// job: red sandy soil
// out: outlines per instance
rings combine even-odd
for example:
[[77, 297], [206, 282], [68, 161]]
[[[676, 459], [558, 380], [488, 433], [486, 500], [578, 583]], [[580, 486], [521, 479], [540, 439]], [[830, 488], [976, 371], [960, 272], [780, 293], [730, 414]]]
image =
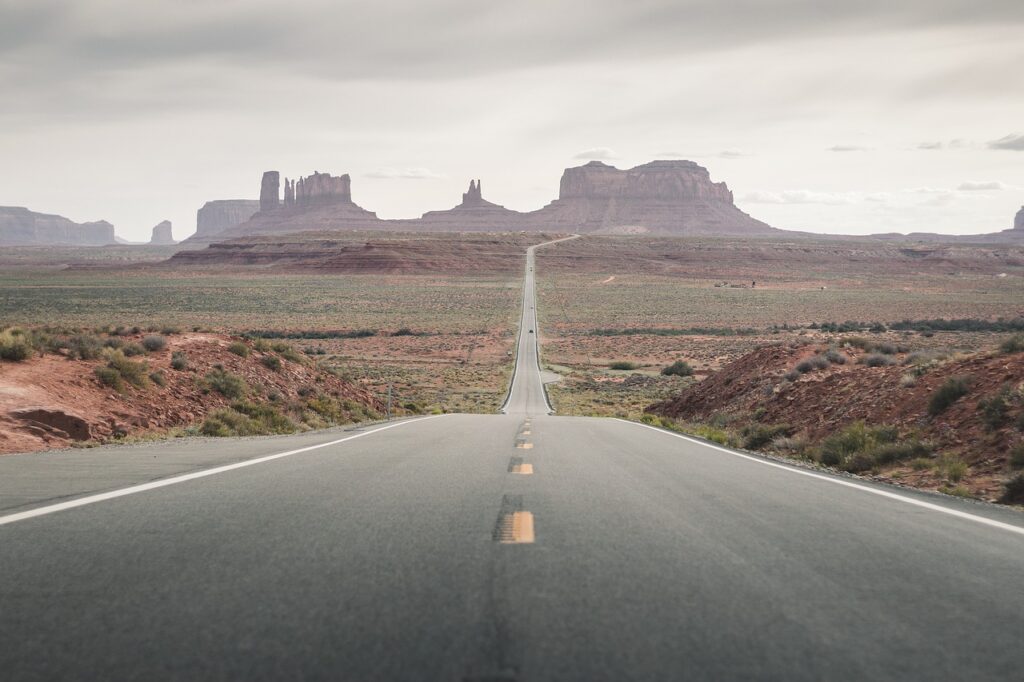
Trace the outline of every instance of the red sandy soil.
[[[759, 409], [758, 424], [791, 424], [799, 435], [814, 443], [858, 420], [870, 425], [891, 425], [932, 443], [937, 452], [959, 455], [970, 467], [960, 484], [980, 498], [997, 499], [1009, 474], [1008, 459], [1010, 449], [1024, 440], [1024, 434], [1014, 426], [1024, 409], [1024, 354], [977, 353], [953, 358], [931, 369], [910, 386], [900, 385], [909, 368], [900, 364], [873, 368], [855, 362], [863, 352], [844, 347], [849, 363], [807, 373], [793, 382], [783, 380], [783, 375], [824, 347], [812, 344], [766, 346], [742, 357], [670, 400], [650, 406], [649, 411], [669, 418], [703, 422], [720, 413], [740, 416], [732, 426], [754, 423], [753, 413]], [[933, 392], [950, 377], [963, 377], [969, 382], [969, 392], [936, 417], [928, 416], [928, 405]], [[931, 490], [949, 485], [934, 471], [915, 471], [905, 464], [887, 469], [877, 477]], [[999, 429], [989, 430], [981, 419], [978, 402], [999, 392], [1005, 386], [1011, 390], [1009, 417]]]
[[[72, 360], [61, 355], [48, 354], [17, 363], [0, 362], [0, 454], [40, 450], [66, 446], [75, 441], [105, 440], [112, 437], [135, 436], [198, 423], [211, 411], [228, 405], [231, 401], [215, 391], [204, 393], [195, 381], [219, 364], [226, 370], [242, 377], [255, 393], [265, 395], [277, 390], [285, 400], [296, 399], [300, 388], [311, 387], [340, 399], [347, 399], [379, 410], [383, 408], [372, 394], [316, 367], [281, 359], [281, 371], [274, 371], [263, 366], [258, 351], [244, 358], [227, 351], [228, 345], [236, 339], [223, 334], [189, 334], [168, 336], [166, 349], [130, 359], [147, 362], [151, 372], [162, 370], [167, 382], [164, 387], [153, 384], [143, 390], [128, 386], [123, 395], [101, 384], [96, 377], [94, 369], [105, 364], [104, 360]], [[189, 367], [180, 372], [169, 367], [172, 351], [185, 351]], [[125, 337], [126, 341], [139, 341], [140, 337]]]

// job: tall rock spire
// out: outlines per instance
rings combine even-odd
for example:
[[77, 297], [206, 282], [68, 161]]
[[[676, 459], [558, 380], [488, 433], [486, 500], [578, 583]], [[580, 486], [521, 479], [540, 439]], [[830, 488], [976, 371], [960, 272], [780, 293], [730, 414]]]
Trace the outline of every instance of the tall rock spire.
[[278, 209], [280, 202], [280, 175], [278, 171], [266, 171], [263, 175], [261, 184], [260, 201], [260, 210], [262, 211]]

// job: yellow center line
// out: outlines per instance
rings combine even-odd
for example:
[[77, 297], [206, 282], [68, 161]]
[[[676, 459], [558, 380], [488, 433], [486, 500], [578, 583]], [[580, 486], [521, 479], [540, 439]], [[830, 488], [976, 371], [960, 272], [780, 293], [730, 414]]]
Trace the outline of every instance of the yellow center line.
[[535, 542], [534, 521], [532, 513], [527, 511], [517, 511], [512, 514], [511, 525], [511, 532], [508, 537], [501, 540], [501, 544], [527, 544]]
[[528, 463], [522, 464], [517, 464], [513, 466], [511, 473], [515, 474], [528, 475], [532, 475], [534, 472], [532, 464]]

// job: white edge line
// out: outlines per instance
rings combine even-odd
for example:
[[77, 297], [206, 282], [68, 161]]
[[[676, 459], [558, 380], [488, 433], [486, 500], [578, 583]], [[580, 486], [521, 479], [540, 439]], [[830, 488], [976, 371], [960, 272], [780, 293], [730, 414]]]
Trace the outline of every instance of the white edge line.
[[678, 438], [763, 465], [865, 492], [901, 502], [1018, 534], [1024, 535], [1024, 528], [1010, 524], [905, 496], [892, 492], [777, 463], [716, 445], [694, 438], [641, 423], [618, 418], [612, 418], [618, 421], [649, 429], [660, 433]]
[[445, 415], [434, 415], [400, 422], [372, 430], [319, 444], [198, 471], [149, 482], [28, 510], [0, 517], [0, 526], [83, 506], [151, 490], [205, 477], [211, 476], [297, 454], [331, 446], [408, 424], [440, 417]]

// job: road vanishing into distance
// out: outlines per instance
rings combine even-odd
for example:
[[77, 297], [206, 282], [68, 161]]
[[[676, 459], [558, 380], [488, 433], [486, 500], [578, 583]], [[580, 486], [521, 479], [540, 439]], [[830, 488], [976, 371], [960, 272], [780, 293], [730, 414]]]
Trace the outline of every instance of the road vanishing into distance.
[[1024, 518], [1013, 510], [899, 489], [802, 469], [623, 420], [552, 416], [540, 382], [532, 248], [526, 260], [522, 323], [510, 396], [500, 415], [443, 415], [360, 428], [272, 438], [171, 441], [141, 446], [0, 457], [0, 680], [654, 680], [1020, 680], [1024, 672]]

